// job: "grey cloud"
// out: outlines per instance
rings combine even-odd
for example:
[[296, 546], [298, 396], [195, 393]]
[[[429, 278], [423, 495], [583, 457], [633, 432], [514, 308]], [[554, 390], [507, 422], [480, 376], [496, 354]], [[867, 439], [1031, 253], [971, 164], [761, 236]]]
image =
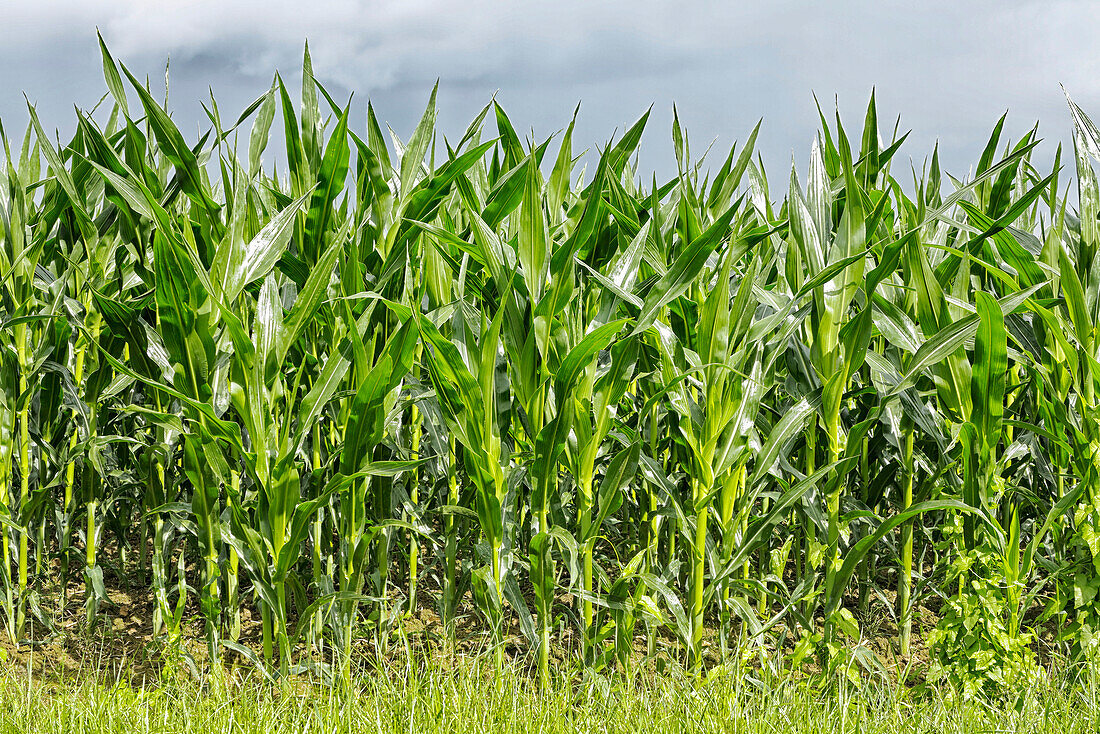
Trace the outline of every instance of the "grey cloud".
[[565, 125], [578, 99], [582, 104], [576, 139], [578, 146], [597, 146], [652, 104], [656, 105], [641, 164], [667, 174], [673, 167], [668, 131], [674, 100], [699, 152], [715, 137], [721, 148], [744, 136], [760, 115], [766, 119], [759, 144], [773, 179], [782, 179], [792, 151], [803, 161], [818, 121], [812, 91], [828, 109], [836, 95], [847, 126], [858, 128], [871, 87], [876, 86], [883, 128], [901, 114], [901, 130], [914, 129], [904, 151], [919, 161], [938, 139], [946, 167], [961, 175], [975, 161], [995, 120], [1008, 107], [1010, 132], [1017, 136], [1041, 118], [1041, 134], [1051, 142], [1068, 141], [1069, 120], [1058, 83], [1064, 83], [1084, 109], [1100, 111], [1100, 50], [1095, 49], [1100, 13], [1095, 4], [1078, 0], [899, 3], [865, 0], [823, 3], [623, 0], [536, 2], [410, 0], [405, 2], [188, 0], [99, 2], [50, 0], [9, 3], [0, 32], [0, 114], [9, 132], [25, 120], [21, 91], [37, 102], [43, 118], [63, 128], [70, 124], [72, 104], [88, 108], [103, 94], [94, 29], [97, 24], [117, 56], [139, 75], [158, 81], [171, 55], [173, 113], [187, 131], [205, 124], [200, 102], [212, 85], [224, 115], [230, 118], [266, 87], [275, 69], [296, 84], [303, 40], [309, 38], [316, 71], [334, 93], [372, 99], [381, 116], [406, 135], [420, 115], [434, 79], [440, 78], [440, 127], [454, 136], [495, 92], [518, 127], [546, 136]]

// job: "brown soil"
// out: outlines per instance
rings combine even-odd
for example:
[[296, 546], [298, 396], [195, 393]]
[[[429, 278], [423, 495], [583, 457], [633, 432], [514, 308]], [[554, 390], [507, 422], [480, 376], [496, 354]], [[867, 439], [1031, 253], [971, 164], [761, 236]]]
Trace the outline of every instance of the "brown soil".
[[[209, 662], [203, 620], [193, 593], [188, 600], [181, 637], [173, 648], [164, 634], [153, 636], [155, 601], [147, 584], [139, 587], [109, 572], [104, 579], [109, 601], [102, 603], [94, 625], [87, 627], [83, 607], [84, 591], [82, 583], [70, 583], [64, 613], [55, 614], [59, 590], [56, 584], [38, 588], [39, 597], [55, 608], [41, 619], [30, 618], [26, 640], [15, 646], [0, 632], [0, 660], [39, 679], [66, 679], [87, 674], [144, 685], [155, 684], [169, 667], [184, 674], [201, 674]], [[467, 595], [455, 624], [454, 645], [434, 607], [434, 588], [420, 588], [416, 613], [404, 616], [385, 636], [366, 632], [354, 646], [358, 664], [373, 669], [398, 659], [407, 661], [406, 650], [418, 657], [445, 665], [456, 656], [466, 657], [486, 653], [491, 642], [483, 621]], [[918, 682], [930, 661], [923, 636], [937, 624], [937, 613], [923, 605], [915, 613], [910, 656], [901, 657], [897, 649], [898, 628], [878, 599], [860, 621], [864, 638], [857, 643], [873, 652], [891, 677]], [[633, 669], [662, 670], [669, 661], [684, 661], [675, 637], [667, 630], [659, 630], [651, 649], [644, 622], [638, 621], [632, 657]], [[553, 662], [567, 666], [579, 660], [580, 642], [573, 627], [554, 630], [551, 654]], [[511, 626], [505, 637], [505, 655], [533, 668], [534, 657], [523, 636], [516, 615], [508, 614]], [[260, 616], [244, 604], [238, 643], [260, 656], [262, 648]], [[333, 662], [332, 648], [314, 649], [300, 643], [293, 652], [295, 662]], [[704, 637], [704, 656], [710, 665], [719, 665], [723, 659], [721, 639], [711, 630]], [[255, 666], [237, 651], [223, 650], [223, 663], [232, 670], [251, 671]], [[1045, 632], [1040, 639], [1040, 657], [1049, 656], [1051, 635]], [[726, 649], [735, 646], [740, 636], [734, 624]], [[788, 630], [783, 652], [791, 652], [796, 641]], [[404, 603], [404, 596], [394, 591], [388, 606]], [[557, 602], [564, 607], [574, 604], [572, 597], [563, 594]], [[774, 643], [768, 641], [763, 652], [774, 655]], [[849, 608], [856, 608], [857, 599], [849, 599]], [[293, 632], [298, 620], [290, 619], [290, 627]], [[885, 597], [893, 605], [892, 594]]]

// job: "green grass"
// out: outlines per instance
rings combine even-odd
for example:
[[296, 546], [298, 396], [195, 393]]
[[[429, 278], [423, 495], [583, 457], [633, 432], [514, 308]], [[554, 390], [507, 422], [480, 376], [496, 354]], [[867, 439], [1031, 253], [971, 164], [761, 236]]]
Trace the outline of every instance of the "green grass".
[[994, 704], [956, 700], [935, 691], [913, 691], [883, 683], [831, 689], [829, 693], [792, 681], [758, 681], [748, 672], [716, 674], [703, 683], [684, 673], [669, 673], [652, 682], [629, 685], [592, 675], [579, 682], [555, 675], [544, 690], [509, 665], [498, 673], [489, 659], [445, 667], [441, 665], [397, 666], [380, 673], [355, 675], [353, 693], [291, 680], [279, 684], [227, 682], [165, 684], [145, 689], [81, 674], [71, 680], [28, 683], [24, 674], [14, 669], [0, 676], [0, 732], [39, 734], [220, 732], [425, 732], [510, 734], [514, 732], [643, 732], [653, 734], [692, 732], [850, 732], [959, 733], [990, 732], [1095, 732], [1100, 726], [1100, 702], [1096, 670], [1088, 671], [1076, 685], [1052, 685], [1029, 689], [1017, 699]]

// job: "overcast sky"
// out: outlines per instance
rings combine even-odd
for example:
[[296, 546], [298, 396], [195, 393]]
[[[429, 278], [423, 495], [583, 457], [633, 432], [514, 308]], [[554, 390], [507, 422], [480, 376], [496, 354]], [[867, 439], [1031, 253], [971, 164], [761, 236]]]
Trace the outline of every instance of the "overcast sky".
[[669, 131], [674, 101], [697, 155], [715, 138], [722, 154], [764, 117], [759, 146], [773, 181], [785, 179], [792, 153], [803, 162], [818, 122], [813, 93], [830, 109], [837, 99], [848, 129], [855, 136], [871, 89], [875, 86], [883, 127], [900, 115], [902, 129], [914, 131], [902, 152], [920, 164], [938, 138], [945, 167], [960, 176], [976, 161], [995, 120], [1008, 109], [1008, 130], [1018, 137], [1038, 119], [1049, 157], [1058, 141], [1069, 141], [1070, 121], [1059, 84], [1088, 112], [1100, 119], [1100, 3], [1081, 0], [922, 1], [744, 2], [705, 0], [526, 1], [352, 0], [5, 0], [0, 16], [0, 113], [9, 135], [19, 135], [26, 120], [24, 93], [36, 105], [47, 127], [71, 131], [74, 105], [90, 108], [105, 91], [95, 37], [97, 25], [116, 57], [138, 75], [162, 84], [166, 59], [171, 58], [171, 108], [184, 131], [191, 137], [206, 120], [199, 103], [212, 87], [224, 117], [232, 119], [269, 84], [276, 68], [297, 88], [303, 43], [308, 38], [317, 75], [338, 99], [372, 100], [380, 117], [406, 138], [422, 112], [434, 80], [440, 78], [439, 127], [454, 138], [495, 92], [518, 130], [546, 136], [562, 128], [580, 101], [576, 147], [600, 145], [654, 104], [654, 113], [643, 145], [642, 168], [664, 174], [675, 170]]

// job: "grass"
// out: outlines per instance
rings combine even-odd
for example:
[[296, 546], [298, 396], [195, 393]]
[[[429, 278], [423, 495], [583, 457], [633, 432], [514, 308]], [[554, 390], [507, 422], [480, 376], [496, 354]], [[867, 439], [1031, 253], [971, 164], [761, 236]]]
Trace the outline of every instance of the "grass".
[[1095, 732], [1100, 726], [1100, 679], [1095, 668], [1085, 669], [1072, 686], [1063, 679], [1033, 687], [1017, 698], [996, 703], [952, 698], [940, 689], [906, 689], [882, 681], [822, 690], [797, 679], [762, 680], [749, 670], [715, 671], [703, 682], [681, 670], [629, 683], [591, 674], [578, 679], [558, 672], [543, 689], [519, 667], [508, 665], [498, 672], [489, 658], [464, 658], [447, 664], [423, 661], [356, 673], [351, 691], [290, 679], [275, 684], [231, 678], [161, 683], [144, 687], [96, 675], [94, 668], [54, 681], [30, 680], [24, 671], [11, 667], [0, 676], [0, 732], [95, 734], [103, 733], [242, 732], [492, 732], [506, 734], [513, 732], [640, 732], [867, 732], [968, 732]]

